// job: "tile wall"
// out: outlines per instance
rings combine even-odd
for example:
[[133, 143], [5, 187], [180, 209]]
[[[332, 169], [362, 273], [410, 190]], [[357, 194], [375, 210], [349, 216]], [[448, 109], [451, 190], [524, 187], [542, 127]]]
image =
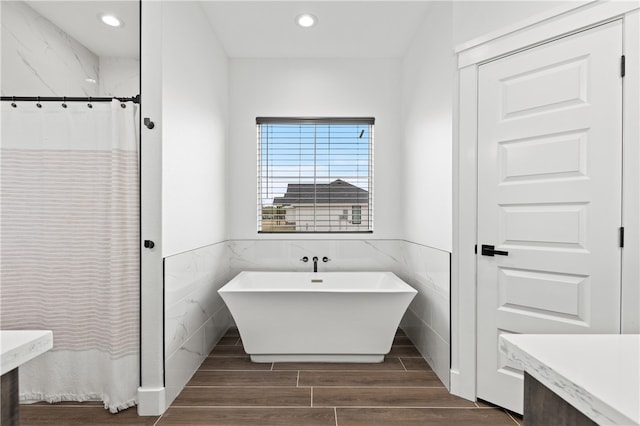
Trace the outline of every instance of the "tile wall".
[[[2, 95], [27, 96], [98, 96], [99, 59], [95, 54], [36, 12], [24, 2], [14, 1], [3, 1], [0, 5], [2, 9]], [[93, 79], [93, 84], [85, 79]]]
[[422, 245], [404, 241], [400, 249], [399, 257], [403, 263], [397, 274], [406, 282], [419, 291], [410, 306], [401, 323], [403, 329], [446, 387], [450, 386], [449, 372], [450, 368], [450, 253]]
[[[318, 271], [383, 271], [394, 270], [398, 260], [395, 255], [399, 252], [399, 245], [398, 240], [297, 240], [233, 240], [228, 242], [230, 266], [235, 273], [245, 270], [302, 271], [313, 271], [312, 257], [317, 255], [320, 259], [325, 256], [331, 260], [327, 263], [318, 262]], [[309, 262], [305, 263], [299, 260], [305, 256], [309, 257]]]
[[222, 242], [164, 258], [165, 294], [165, 382], [167, 406], [169, 406], [221, 337], [233, 323], [229, 312], [216, 291], [233, 277], [229, 265], [227, 244]]
[[140, 93], [140, 60], [136, 58], [110, 57], [101, 56], [99, 59], [99, 90], [101, 96], [131, 97]]
[[1, 73], [2, 79], [0, 87], [3, 96], [133, 96], [140, 92], [139, 73], [139, 58], [100, 57], [34, 10], [23, 1], [0, 1], [2, 34], [1, 43]]

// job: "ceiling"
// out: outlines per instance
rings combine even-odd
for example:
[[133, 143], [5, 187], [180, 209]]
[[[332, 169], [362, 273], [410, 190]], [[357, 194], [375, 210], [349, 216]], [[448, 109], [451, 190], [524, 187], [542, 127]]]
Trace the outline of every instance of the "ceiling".
[[[204, 1], [203, 8], [229, 57], [246, 58], [316, 58], [321, 57], [378, 58], [402, 57], [427, 12], [428, 3], [412, 1], [318, 1], [313, 2], [291, 1]], [[295, 17], [302, 13], [311, 13], [318, 18], [317, 26], [310, 28], [302, 28], [295, 24]]]
[[[427, 12], [428, 1], [334, 1], [330, 0], [309, 2], [301, 1], [247, 1], [243, 0], [223, 1], [201, 1], [203, 10], [228, 55], [237, 58], [321, 58], [325, 57], [374, 58], [402, 57]], [[139, 57], [139, 4], [137, 0], [121, 0], [103, 1], [85, 0], [65, 1], [49, 0], [45, 1], [27, 0], [28, 5], [99, 56]], [[302, 12], [312, 13], [318, 17], [318, 23], [314, 28], [304, 29], [295, 25], [294, 18]], [[125, 21], [124, 28], [110, 28], [98, 21], [97, 16], [106, 12], [115, 14]]]

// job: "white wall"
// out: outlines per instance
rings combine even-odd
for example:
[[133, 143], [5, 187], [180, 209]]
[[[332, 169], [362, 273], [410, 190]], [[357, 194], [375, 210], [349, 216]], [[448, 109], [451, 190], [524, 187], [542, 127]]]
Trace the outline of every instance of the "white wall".
[[453, 1], [453, 42], [455, 46], [506, 27], [523, 20], [561, 7], [583, 3], [588, 1], [573, 0], [575, 1]]
[[225, 244], [226, 232], [225, 199], [229, 182], [226, 178], [226, 156], [228, 109], [228, 62], [225, 52], [211, 28], [198, 2], [162, 2], [162, 26], [161, 73], [162, 115], [160, 128], [162, 132], [162, 246], [164, 261], [164, 372], [166, 391], [165, 406], [169, 406], [232, 322], [227, 310], [217, 291], [229, 278], [227, 253]]
[[640, 80], [637, 75], [640, 68], [640, 16], [640, 9], [627, 15], [625, 23], [625, 35], [624, 44], [626, 52], [637, 52], [626, 57], [628, 70], [635, 70], [635, 78], [631, 77], [626, 80], [624, 89], [632, 96], [623, 95], [624, 99], [623, 109], [625, 116], [624, 121], [625, 125], [623, 139], [625, 156], [623, 165], [624, 175], [623, 186], [625, 190], [623, 194], [623, 224], [626, 234], [632, 238], [626, 238], [623, 254], [622, 318], [622, 333], [640, 333], [640, 264], [638, 260], [640, 256], [640, 172], [637, 166], [640, 162], [640, 124], [637, 119], [640, 114]]
[[[397, 238], [401, 235], [402, 201], [400, 193], [402, 162], [400, 152], [401, 136], [399, 108], [400, 90], [400, 62], [394, 59], [231, 59], [229, 68], [230, 92], [230, 129], [228, 179], [228, 239], [257, 239], [256, 124], [256, 116], [375, 116], [374, 167], [374, 231], [373, 235], [353, 234], [340, 238]], [[260, 239], [279, 238], [271, 234], [261, 234]], [[323, 238], [336, 238], [325, 234]], [[304, 238], [314, 238], [307, 233]]]
[[199, 3], [186, 2], [163, 2], [162, 70], [163, 122], [163, 194], [163, 256], [168, 256], [216, 243], [225, 239], [225, 195], [227, 184], [225, 173], [225, 150], [228, 114], [227, 57], [210, 26]]
[[403, 147], [402, 165], [404, 180], [403, 209], [404, 239], [450, 252], [452, 240], [452, 110], [455, 73], [455, 60], [452, 41], [452, 7], [450, 2], [434, 2], [429, 8], [426, 20], [420, 27], [402, 62], [402, 91]]
[[403, 140], [402, 148], [403, 192], [403, 237], [406, 241], [402, 249], [412, 254], [413, 261], [400, 271], [401, 276], [419, 291], [403, 319], [403, 328], [445, 385], [449, 388], [450, 349], [450, 292], [449, 267], [452, 242], [452, 115], [455, 66], [452, 37], [452, 7], [450, 2], [435, 2], [430, 5], [425, 19], [402, 60], [402, 96], [401, 101]]

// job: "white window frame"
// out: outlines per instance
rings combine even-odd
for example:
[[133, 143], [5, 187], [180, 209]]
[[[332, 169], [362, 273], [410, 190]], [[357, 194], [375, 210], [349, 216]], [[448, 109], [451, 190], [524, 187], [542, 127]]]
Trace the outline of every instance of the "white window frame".
[[[373, 183], [373, 173], [374, 129], [375, 119], [370, 117], [257, 117], [257, 230], [258, 234], [335, 234], [340, 233], [367, 234], [373, 233], [374, 208], [373, 203], [374, 192]], [[316, 186], [331, 185], [329, 191], [333, 192], [333, 185], [342, 180], [345, 185], [353, 186], [366, 192], [366, 201], [363, 203], [358, 200], [348, 200], [344, 203], [337, 202], [327, 205], [315, 202], [298, 206], [274, 203], [276, 198], [285, 199], [287, 194], [275, 197], [272, 205], [264, 203], [265, 192], [270, 195], [269, 190], [265, 188], [265, 180], [269, 179], [267, 171], [273, 168], [272, 164], [264, 165], [263, 151], [264, 145], [263, 137], [265, 125], [334, 125], [338, 126], [347, 125], [368, 126], [366, 130], [368, 150], [367, 157], [367, 172], [366, 183], [362, 185], [361, 177], [359, 182], [349, 182], [348, 178], [337, 173], [316, 177], [314, 172], [313, 180], [314, 194]], [[286, 223], [264, 225], [264, 209], [271, 206], [288, 210]], [[356, 222], [349, 221], [348, 210], [352, 210], [354, 205], [358, 205], [360, 209], [360, 220]], [[303, 216], [312, 218], [312, 224], [299, 218]], [[289, 184], [295, 184], [295, 178], [300, 180], [301, 176], [294, 176]], [[318, 163], [319, 159], [314, 157], [314, 170]], [[343, 219], [346, 210], [348, 216]], [[302, 179], [310, 179], [309, 175]], [[322, 179], [329, 179], [323, 183]], [[363, 137], [364, 131], [359, 135]]]

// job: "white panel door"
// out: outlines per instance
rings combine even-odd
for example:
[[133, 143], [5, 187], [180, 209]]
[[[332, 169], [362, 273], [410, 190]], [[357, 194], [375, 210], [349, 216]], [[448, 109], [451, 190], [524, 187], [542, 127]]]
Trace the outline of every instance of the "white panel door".
[[[622, 23], [616, 21], [479, 66], [478, 143], [478, 252], [477, 260], [478, 298], [477, 397], [522, 413], [523, 393], [522, 372], [501, 355], [498, 348], [498, 336], [507, 333], [618, 333], [620, 329], [620, 284], [621, 252], [618, 232], [621, 222], [622, 98], [622, 80], [619, 69], [622, 52]], [[504, 254], [481, 255], [481, 245], [491, 245]]]

